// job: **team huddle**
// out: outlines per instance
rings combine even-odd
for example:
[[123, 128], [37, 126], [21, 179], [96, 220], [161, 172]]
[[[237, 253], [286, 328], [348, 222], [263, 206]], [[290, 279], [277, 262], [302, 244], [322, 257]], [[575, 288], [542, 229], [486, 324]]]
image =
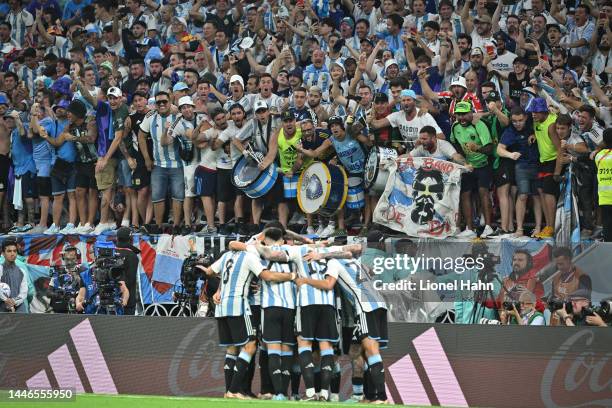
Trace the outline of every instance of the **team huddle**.
[[226, 389], [225, 398], [247, 399], [253, 395], [250, 389], [254, 371], [254, 357], [258, 344], [260, 352], [261, 398], [280, 400], [288, 400], [290, 382], [292, 399], [298, 399], [300, 376], [304, 379], [305, 393], [300, 400], [337, 401], [340, 383], [340, 368], [337, 360], [341, 351], [350, 356], [352, 366], [353, 400], [363, 400], [375, 403], [386, 403], [384, 371], [380, 350], [387, 345], [387, 310], [384, 300], [373, 288], [369, 275], [358, 259], [362, 244], [327, 247], [286, 231], [280, 223], [270, 223], [264, 231], [246, 243], [234, 241], [230, 243], [230, 249], [206, 270], [207, 275], [219, 275], [220, 285], [212, 300], [216, 303], [215, 314], [218, 324], [220, 345], [227, 348], [224, 368]]

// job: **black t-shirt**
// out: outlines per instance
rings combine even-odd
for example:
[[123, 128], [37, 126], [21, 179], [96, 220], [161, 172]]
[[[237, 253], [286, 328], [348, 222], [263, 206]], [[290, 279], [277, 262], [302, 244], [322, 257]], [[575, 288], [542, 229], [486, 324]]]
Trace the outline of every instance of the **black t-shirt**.
[[509, 73], [508, 79], [509, 87], [510, 98], [517, 104], [520, 102], [520, 98], [522, 90], [529, 85], [529, 72], [525, 71], [524, 79], [518, 79], [514, 72]]
[[128, 248], [117, 248], [117, 254], [125, 257], [126, 261], [126, 269], [124, 277], [125, 284], [129, 292], [129, 297], [127, 305], [128, 308], [136, 306], [137, 282], [137, 277], [139, 260], [137, 254]]
[[[130, 115], [131, 125], [131, 129], [130, 133], [127, 138], [122, 139], [125, 141], [129, 154], [136, 159], [139, 166], [144, 166], [144, 158], [142, 154], [142, 150], [138, 144], [138, 136], [140, 125], [144, 119], [147, 113], [140, 113], [136, 112]], [[150, 134], [146, 134], [146, 141], [147, 147], [149, 152], [151, 152], [153, 147], [153, 143]]]

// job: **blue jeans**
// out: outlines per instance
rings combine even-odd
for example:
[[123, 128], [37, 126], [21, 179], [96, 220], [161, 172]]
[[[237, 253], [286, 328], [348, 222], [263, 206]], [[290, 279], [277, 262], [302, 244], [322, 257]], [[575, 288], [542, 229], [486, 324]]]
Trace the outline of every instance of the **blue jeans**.
[[155, 166], [152, 171], [151, 177], [152, 195], [152, 202], [155, 203], [164, 201], [168, 195], [169, 187], [173, 200], [184, 201], [185, 191], [183, 168], [164, 168]]

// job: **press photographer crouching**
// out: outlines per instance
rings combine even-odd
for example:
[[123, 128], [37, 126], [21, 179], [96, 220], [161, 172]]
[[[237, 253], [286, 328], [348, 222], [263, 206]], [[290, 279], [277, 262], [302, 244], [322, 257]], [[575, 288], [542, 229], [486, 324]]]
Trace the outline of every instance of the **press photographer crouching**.
[[124, 308], [124, 315], [134, 315], [136, 311], [136, 306], [139, 299], [139, 293], [137, 289], [137, 277], [139, 260], [138, 257], [140, 250], [133, 246], [133, 241], [130, 228], [122, 227], [117, 230], [116, 253], [125, 259], [125, 266], [124, 282], [130, 295], [128, 299], [127, 304]]
[[578, 289], [569, 296], [570, 302], [564, 302], [554, 301], [549, 303], [551, 309], [556, 309], [555, 312], [559, 317], [563, 325], [570, 326], [591, 326], [608, 327], [608, 325], [604, 320], [604, 318], [609, 320], [610, 316], [610, 301], [603, 301], [600, 307], [593, 307], [590, 301], [591, 297], [589, 291], [585, 289]]
[[536, 310], [536, 296], [532, 293], [528, 291], [521, 292], [518, 302], [507, 301], [503, 303], [503, 309], [500, 313], [500, 319], [502, 324], [527, 325], [541, 326], [545, 325], [545, 319], [543, 314]]
[[126, 257], [120, 256], [116, 248], [102, 247], [96, 246], [95, 250], [96, 260], [90, 269], [80, 274], [81, 280], [79, 291], [76, 301], [76, 311], [88, 314], [108, 314], [123, 315], [125, 306], [128, 304], [129, 295], [129, 291], [125, 283], [126, 267]]
[[214, 261], [213, 255], [200, 255], [193, 253], [185, 259], [182, 266], [180, 279], [181, 283], [180, 290], [175, 292], [173, 296], [178, 305], [171, 314], [178, 316], [185, 316], [210, 317], [214, 316], [214, 304], [212, 298], [219, 286], [219, 278], [206, 275], [206, 270]]

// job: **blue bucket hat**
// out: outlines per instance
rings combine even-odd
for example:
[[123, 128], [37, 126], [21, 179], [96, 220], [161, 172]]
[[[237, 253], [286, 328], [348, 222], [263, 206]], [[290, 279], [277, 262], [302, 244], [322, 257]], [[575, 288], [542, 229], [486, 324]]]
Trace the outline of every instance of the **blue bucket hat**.
[[534, 113], [549, 112], [549, 109], [545, 99], [538, 97], [532, 100], [527, 110], [529, 114], [530, 113]]
[[51, 87], [51, 90], [61, 93], [61, 94], [71, 96], [70, 87], [70, 86], [72, 82], [69, 78], [65, 77], [61, 77], [55, 81]]

